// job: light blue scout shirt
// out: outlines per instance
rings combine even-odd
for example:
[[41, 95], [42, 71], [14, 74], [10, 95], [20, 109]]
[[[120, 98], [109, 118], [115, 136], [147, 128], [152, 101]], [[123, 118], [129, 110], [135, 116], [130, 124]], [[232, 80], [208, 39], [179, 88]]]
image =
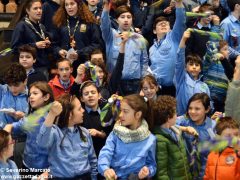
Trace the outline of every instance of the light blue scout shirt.
[[173, 29], [169, 32], [168, 32], [164, 38], [160, 40], [160, 42], [155, 41], [153, 45], [151, 47], [149, 51], [149, 55], [151, 63], [150, 67], [153, 73], [156, 78], [159, 85], [166, 86], [172, 86], [173, 84], [174, 72], [177, 55], [177, 50], [182, 36], [185, 29], [186, 16], [185, 15], [185, 9], [183, 8], [176, 8], [176, 21], [175, 21]]
[[178, 115], [182, 115], [186, 113], [187, 109], [187, 105], [190, 98], [196, 93], [207, 93], [210, 98], [210, 91], [207, 84], [201, 81], [200, 78], [196, 80], [188, 73], [187, 72], [185, 68], [185, 48], [179, 48], [177, 54], [177, 59], [175, 71], [176, 81], [176, 89], [177, 109], [177, 113]]
[[21, 179], [19, 173], [19, 171], [14, 161], [8, 159], [6, 163], [2, 163], [4, 162], [0, 161], [0, 179], [3, 180], [12, 180]]
[[17, 122], [15, 122], [11, 125], [13, 125], [13, 130], [12, 128], [13, 133], [17, 132], [21, 130], [25, 132], [27, 135], [26, 144], [25, 144], [23, 160], [24, 165], [29, 168], [44, 169], [48, 168], [49, 164], [48, 163], [48, 152], [46, 148], [43, 148], [38, 145], [36, 141], [37, 137], [38, 133], [39, 135], [40, 128], [44, 121], [45, 121], [45, 117], [47, 114], [43, 115], [38, 121], [38, 125], [33, 127], [31, 130], [27, 131], [23, 128], [26, 122], [25, 118], [22, 119]]
[[125, 143], [113, 132], [111, 132], [108, 137], [105, 145], [100, 152], [98, 162], [98, 168], [99, 172], [103, 175], [105, 170], [110, 168], [114, 169], [115, 172], [119, 179], [126, 179], [131, 174], [138, 174], [142, 167], [147, 166], [149, 170], [149, 177], [152, 177], [156, 172], [155, 152], [156, 146], [156, 137], [150, 133], [149, 137], [141, 141], [133, 142], [129, 143]]
[[[146, 44], [144, 40], [143, 41], [143, 36], [134, 32], [130, 32], [133, 34], [131, 36], [126, 43], [125, 47], [124, 64], [122, 76], [123, 81], [124, 80], [136, 79], [140, 79], [143, 77], [147, 74], [148, 63], [149, 59], [148, 58]], [[119, 53], [120, 44], [122, 40], [121, 38], [116, 36], [121, 32], [119, 31], [114, 30], [116, 29], [111, 28], [111, 22], [109, 16], [109, 12], [104, 10], [103, 10], [101, 18], [101, 25], [100, 25], [102, 32], [102, 36], [105, 42], [106, 46], [106, 50], [107, 60], [106, 64], [107, 66], [108, 72], [112, 72], [115, 66]]]
[[227, 41], [230, 47], [231, 47], [240, 53], [240, 20], [237, 19], [231, 14], [221, 22], [221, 27], [224, 33], [223, 35], [224, 39], [225, 40]]
[[37, 142], [39, 146], [44, 147], [48, 149], [49, 160], [48, 158], [50, 173], [53, 177], [66, 178], [70, 178], [87, 173], [91, 174], [93, 180], [97, 179], [97, 160], [93, 146], [91, 137], [87, 129], [80, 127], [83, 134], [86, 138], [86, 142], [83, 142], [80, 138], [80, 133], [78, 127], [60, 129], [58, 126], [54, 125], [51, 127], [46, 127], [44, 123], [40, 130], [40, 132], [37, 138]]
[[[191, 119], [186, 117], [187, 116], [181, 116], [177, 118], [176, 124], [185, 127], [189, 126], [193, 127], [198, 133], [200, 135], [198, 136], [199, 142], [207, 141], [214, 138], [215, 136], [214, 129], [216, 125], [216, 121], [213, 120], [208, 117], [206, 117], [206, 118], [202, 124], [200, 125], [195, 124]], [[201, 167], [199, 176], [202, 177], [204, 176], [207, 159], [209, 152], [203, 152], [205, 153], [200, 153], [200, 155]], [[193, 141], [194, 137], [194, 136], [184, 133], [184, 139], [186, 140], [187, 146], [191, 153], [191, 142]]]
[[[27, 87], [24, 93], [20, 93], [19, 95], [15, 96], [11, 93], [7, 84], [4, 85], [0, 85], [0, 109], [7, 108], [12, 108], [16, 111], [20, 111], [25, 113], [26, 115], [28, 112], [28, 92]], [[13, 117], [5, 113], [1, 112], [0, 113], [0, 128], [4, 128], [6, 124], [11, 124], [14, 122], [18, 121]]]

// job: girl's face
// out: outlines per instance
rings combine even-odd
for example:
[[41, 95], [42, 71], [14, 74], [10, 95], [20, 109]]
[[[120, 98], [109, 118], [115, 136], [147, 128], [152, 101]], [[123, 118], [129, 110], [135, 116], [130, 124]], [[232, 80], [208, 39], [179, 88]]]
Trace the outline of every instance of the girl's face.
[[26, 11], [28, 15], [30, 20], [36, 23], [37, 22], [41, 19], [42, 13], [42, 6], [41, 2], [34, 2], [30, 8], [31, 9], [26, 9]]
[[66, 11], [69, 16], [76, 16], [77, 14], [78, 8], [78, 4], [74, 1], [76, 0], [65, 0], [65, 7]]
[[103, 82], [104, 77], [104, 73], [101, 67], [97, 66], [96, 67], [96, 75], [98, 78], [100, 82], [101, 85]]
[[126, 13], [122, 13], [117, 19], [118, 25], [119, 23], [119, 28], [123, 31], [129, 31], [132, 25], [132, 14], [128, 12], [124, 12]]
[[30, 106], [34, 109], [37, 109], [45, 105], [47, 100], [51, 97], [50, 96], [49, 94], [45, 95], [43, 95], [42, 91], [34, 86], [32, 88], [31, 86], [29, 97]]
[[82, 92], [82, 94], [81, 101], [85, 103], [86, 106], [92, 109], [96, 110], [98, 106], [98, 100], [100, 99], [100, 95], [97, 90], [97, 89], [94, 85], [90, 85], [90, 86], [85, 87]]
[[192, 101], [190, 104], [189, 108], [188, 109], [188, 113], [192, 121], [193, 121], [198, 125], [202, 124], [204, 122], [206, 114], [208, 113], [209, 109], [205, 109], [205, 107], [204, 107], [202, 102], [199, 100], [195, 100], [197, 101]]
[[7, 158], [9, 158], [13, 156], [14, 147], [15, 141], [11, 138], [13, 137], [9, 136], [9, 140], [8, 145], [4, 150], [4, 156]]
[[145, 97], [147, 97], [149, 99], [153, 99], [156, 95], [158, 88], [157, 86], [151, 83], [145, 81], [143, 84], [142, 89], [143, 92]]
[[73, 108], [69, 121], [69, 125], [67, 126], [71, 127], [77, 124], [79, 124], [83, 122], [83, 116], [84, 110], [81, 105], [80, 100], [79, 102], [78, 98], [74, 98], [73, 102], [72, 103], [74, 107], [74, 110]]
[[140, 124], [141, 118], [140, 120], [141, 116], [141, 112], [137, 112], [128, 105], [127, 102], [123, 101], [121, 103], [119, 118], [120, 121], [122, 126], [128, 127], [128, 128], [133, 130], [138, 128]]

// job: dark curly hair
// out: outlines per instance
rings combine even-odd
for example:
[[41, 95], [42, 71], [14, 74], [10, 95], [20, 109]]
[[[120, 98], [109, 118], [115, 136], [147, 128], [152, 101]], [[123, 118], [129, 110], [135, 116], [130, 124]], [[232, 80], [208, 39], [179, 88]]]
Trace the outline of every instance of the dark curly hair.
[[21, 82], [24, 82], [27, 78], [27, 76], [25, 68], [21, 65], [17, 63], [13, 63], [9, 68], [7, 71], [4, 79], [5, 79], [6, 84], [11, 85], [16, 85]]
[[171, 96], [163, 95], [164, 96], [159, 96], [155, 102], [153, 103], [152, 108], [152, 118], [153, 122], [150, 125], [151, 129], [155, 126], [160, 126], [168, 121], [168, 119], [173, 118], [176, 113], [176, 100], [175, 98]]
[[[96, 19], [92, 13], [90, 11], [85, 3], [81, 0], [75, 0], [75, 1], [78, 5], [78, 9], [77, 16], [85, 23], [97, 23]], [[53, 22], [58, 28], [64, 25], [66, 25], [67, 19], [67, 15], [68, 17], [65, 7], [65, 0], [63, 0], [59, 8], [55, 14], [53, 18]]]

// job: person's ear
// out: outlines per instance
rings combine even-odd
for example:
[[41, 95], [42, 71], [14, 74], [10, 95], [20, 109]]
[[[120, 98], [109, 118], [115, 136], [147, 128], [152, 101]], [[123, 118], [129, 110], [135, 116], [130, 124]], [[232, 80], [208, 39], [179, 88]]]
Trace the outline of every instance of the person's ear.
[[33, 59], [33, 64], [36, 63], [36, 59], [37, 58]]
[[43, 96], [43, 99], [45, 102], [49, 100], [50, 96], [50, 94], [47, 94]]
[[156, 34], [156, 30], [154, 29], [153, 28], [153, 33]]
[[141, 119], [142, 115], [142, 112], [140, 111], [136, 112], [135, 115], [136, 119]]
[[24, 81], [24, 84], [26, 87], [27, 83], [27, 77]]
[[206, 114], [210, 112], [211, 108], [210, 105], [205, 111]]

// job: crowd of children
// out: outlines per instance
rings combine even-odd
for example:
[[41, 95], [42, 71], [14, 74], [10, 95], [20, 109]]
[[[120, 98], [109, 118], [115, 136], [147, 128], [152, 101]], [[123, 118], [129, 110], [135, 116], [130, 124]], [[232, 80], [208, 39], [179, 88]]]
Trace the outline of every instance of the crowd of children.
[[[107, 179], [134, 180], [138, 179], [179, 180], [223, 180], [227, 179], [236, 180], [240, 179], [240, 145], [233, 140], [240, 142], [240, 36], [240, 0], [161, 0], [157, 1], [139, 0], [85, 0], [26, 0], [23, 7], [22, 18], [16, 25], [12, 38], [12, 53], [18, 57], [18, 63], [13, 63], [6, 72], [3, 80], [4, 84], [0, 84], [0, 179], [37, 179], [96, 180]], [[227, 144], [214, 149], [215, 144], [226, 140]], [[206, 142], [213, 144], [203, 150]]]

